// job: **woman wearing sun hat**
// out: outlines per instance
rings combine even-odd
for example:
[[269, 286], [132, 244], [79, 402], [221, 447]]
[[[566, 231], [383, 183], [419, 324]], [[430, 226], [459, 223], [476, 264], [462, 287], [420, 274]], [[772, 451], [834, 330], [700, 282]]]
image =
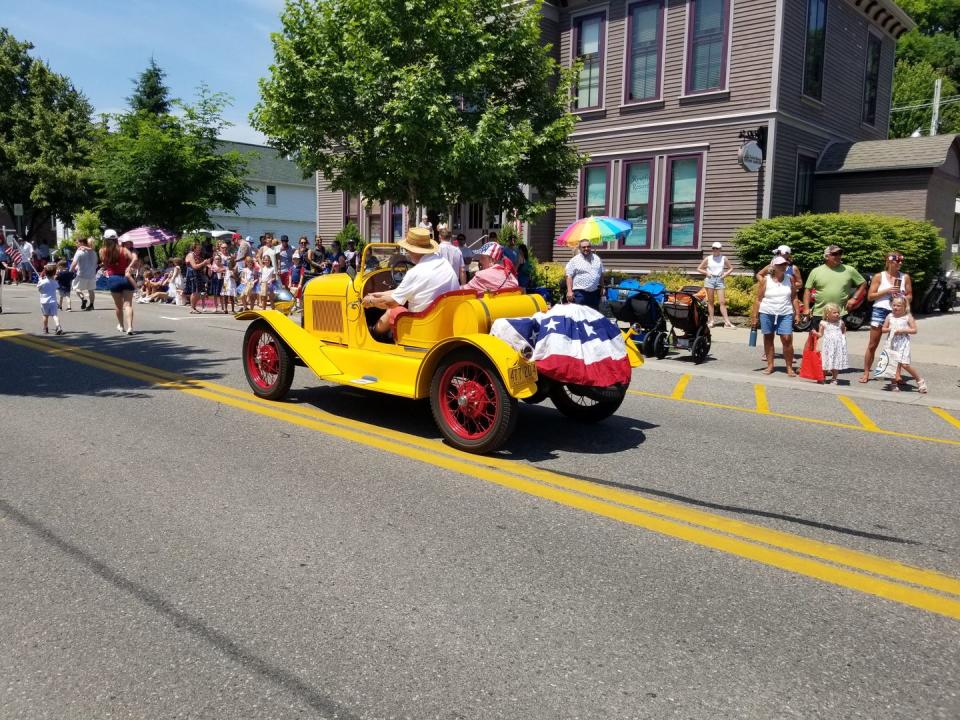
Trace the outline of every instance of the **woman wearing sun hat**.
[[714, 295], [716, 292], [725, 329], [734, 327], [729, 321], [725, 299], [725, 286], [724, 279], [732, 273], [732, 266], [727, 258], [722, 253], [722, 244], [715, 241], [712, 245], [712, 254], [703, 258], [697, 270], [706, 276], [704, 284], [707, 293], [708, 315], [708, 323], [711, 328], [714, 324]]
[[447, 292], [461, 289], [455, 272], [448, 262], [437, 253], [439, 246], [426, 228], [410, 228], [405, 238], [396, 244], [407, 251], [406, 259], [414, 265], [407, 271], [398, 287], [392, 290], [367, 294], [362, 300], [363, 306], [381, 308], [386, 310], [377, 322], [373, 332], [385, 337], [392, 329], [399, 315], [406, 311], [417, 312], [426, 308], [437, 297]]

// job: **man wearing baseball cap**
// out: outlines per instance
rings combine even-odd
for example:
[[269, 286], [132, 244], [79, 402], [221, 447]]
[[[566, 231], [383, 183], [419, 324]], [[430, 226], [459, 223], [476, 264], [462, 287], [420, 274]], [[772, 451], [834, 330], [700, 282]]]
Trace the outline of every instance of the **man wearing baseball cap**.
[[823, 316], [824, 306], [829, 303], [834, 303], [841, 308], [841, 316], [846, 315], [849, 310], [856, 306], [858, 297], [865, 291], [866, 282], [857, 269], [843, 263], [843, 250], [835, 245], [829, 245], [824, 251], [824, 263], [813, 269], [805, 284], [804, 306], [810, 309], [811, 289], [816, 292], [812, 309], [814, 329], [818, 329]]
[[412, 265], [406, 272], [399, 286], [392, 290], [367, 294], [362, 300], [364, 308], [381, 308], [385, 310], [373, 329], [374, 333], [382, 338], [389, 338], [397, 317], [407, 311], [418, 312], [425, 309], [438, 297], [444, 293], [460, 289], [457, 276], [450, 264], [437, 253], [439, 245], [432, 238], [429, 229], [417, 227], [409, 229], [404, 239], [396, 244], [407, 251], [406, 258]]

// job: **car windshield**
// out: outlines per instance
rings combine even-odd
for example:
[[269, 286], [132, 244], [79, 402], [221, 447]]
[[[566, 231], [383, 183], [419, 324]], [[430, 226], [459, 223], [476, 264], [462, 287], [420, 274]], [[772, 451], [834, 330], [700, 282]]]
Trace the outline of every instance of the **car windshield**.
[[379, 270], [392, 268], [397, 262], [406, 260], [406, 254], [403, 249], [392, 243], [369, 243], [364, 248], [361, 262], [358, 268], [358, 277], [365, 276]]

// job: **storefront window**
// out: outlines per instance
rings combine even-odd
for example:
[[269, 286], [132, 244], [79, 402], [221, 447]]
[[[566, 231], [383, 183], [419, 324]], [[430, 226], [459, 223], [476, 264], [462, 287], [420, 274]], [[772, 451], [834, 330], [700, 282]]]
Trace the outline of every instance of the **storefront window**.
[[633, 227], [630, 233], [622, 242], [622, 247], [649, 247], [650, 241], [650, 225], [651, 174], [652, 161], [627, 162], [625, 166], [625, 177], [623, 218], [630, 222]]
[[667, 158], [667, 184], [668, 192], [664, 233], [664, 246], [674, 248], [693, 248], [699, 245], [698, 231], [700, 160], [699, 155]]
[[603, 215], [607, 214], [608, 166], [604, 165], [585, 166], [582, 173], [581, 208], [580, 217]]

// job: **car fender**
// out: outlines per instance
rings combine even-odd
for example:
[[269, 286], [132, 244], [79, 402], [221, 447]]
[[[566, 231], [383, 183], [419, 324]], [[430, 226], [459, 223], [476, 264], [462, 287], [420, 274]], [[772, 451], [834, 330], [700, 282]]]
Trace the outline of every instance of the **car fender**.
[[323, 349], [324, 343], [313, 336], [284, 314], [275, 310], [247, 310], [239, 313], [234, 317], [238, 320], [254, 320], [259, 318], [269, 323], [276, 332], [279, 338], [288, 346], [299, 359], [319, 377], [338, 375], [342, 374], [341, 370], [329, 359]]
[[421, 398], [429, 396], [432, 379], [442, 359], [451, 352], [459, 348], [470, 347], [476, 348], [487, 357], [499, 373], [509, 394], [519, 399], [532, 396], [537, 390], [535, 367], [530, 381], [511, 385], [510, 379], [510, 369], [519, 365], [533, 365], [512, 347], [501, 339], [484, 333], [478, 333], [459, 336], [445, 340], [433, 346], [425, 357], [417, 375], [416, 388], [416, 397]]

